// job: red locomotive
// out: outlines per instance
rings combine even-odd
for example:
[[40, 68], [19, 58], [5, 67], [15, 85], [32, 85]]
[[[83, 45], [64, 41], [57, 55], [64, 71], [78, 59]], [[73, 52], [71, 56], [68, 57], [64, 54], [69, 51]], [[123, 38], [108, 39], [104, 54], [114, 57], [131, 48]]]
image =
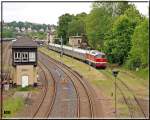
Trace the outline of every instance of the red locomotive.
[[86, 53], [86, 62], [87, 60], [89, 64], [92, 65], [97, 68], [106, 68], [107, 64], [107, 60], [104, 53], [94, 50], [92, 50], [88, 53]]

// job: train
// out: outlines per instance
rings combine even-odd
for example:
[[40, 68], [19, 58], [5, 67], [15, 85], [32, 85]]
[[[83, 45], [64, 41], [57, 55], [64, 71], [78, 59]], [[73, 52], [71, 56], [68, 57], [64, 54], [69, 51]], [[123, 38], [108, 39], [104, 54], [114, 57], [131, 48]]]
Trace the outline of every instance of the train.
[[41, 46], [44, 44], [45, 40], [33, 40], [33, 41], [37, 42], [38, 45]]
[[58, 44], [49, 43], [48, 45], [48, 49], [58, 52], [64, 51], [63, 52], [63, 54], [67, 55], [80, 60], [83, 61], [96, 68], [104, 68], [104, 70], [107, 66], [107, 63], [108, 61], [106, 57], [105, 53], [97, 51], [98, 50], [88, 50], [77, 48], [72, 47], [64, 45], [62, 46]]

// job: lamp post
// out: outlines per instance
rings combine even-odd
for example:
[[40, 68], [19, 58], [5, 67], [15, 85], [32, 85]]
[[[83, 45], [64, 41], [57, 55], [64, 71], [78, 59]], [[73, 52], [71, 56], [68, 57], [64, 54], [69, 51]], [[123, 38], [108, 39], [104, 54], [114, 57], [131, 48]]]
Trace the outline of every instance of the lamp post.
[[116, 93], [117, 88], [116, 84], [117, 86], [116, 81], [116, 79], [119, 72], [118, 70], [112, 70], [112, 73], [115, 78], [115, 84], [114, 82], [115, 88], [115, 117], [117, 117], [117, 100], [116, 102], [117, 98]]

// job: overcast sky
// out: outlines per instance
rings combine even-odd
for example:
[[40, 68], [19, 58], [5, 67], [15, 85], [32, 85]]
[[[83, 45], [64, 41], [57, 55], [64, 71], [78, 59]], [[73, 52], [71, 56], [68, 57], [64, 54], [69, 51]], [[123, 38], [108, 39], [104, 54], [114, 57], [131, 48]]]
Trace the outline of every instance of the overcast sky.
[[[3, 3], [3, 19], [5, 22], [18, 21], [27, 21], [36, 23], [54, 24], [56, 25], [58, 21], [58, 17], [65, 13], [76, 14], [83, 12], [89, 13], [91, 9], [91, 6], [92, 2], [57, 2], [35, 3], [28, 2], [22, 3], [12, 2], [14, 3]], [[137, 8], [142, 14], [147, 16], [149, 15], [148, 10], [148, 2], [136, 2], [135, 4]]]

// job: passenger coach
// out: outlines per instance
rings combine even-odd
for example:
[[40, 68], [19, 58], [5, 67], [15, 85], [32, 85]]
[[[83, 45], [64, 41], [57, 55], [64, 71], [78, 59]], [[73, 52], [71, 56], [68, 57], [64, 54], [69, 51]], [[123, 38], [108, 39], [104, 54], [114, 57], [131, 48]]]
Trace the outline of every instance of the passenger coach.
[[107, 64], [107, 60], [105, 54], [105, 53], [97, 51], [98, 50], [86, 50], [78, 48], [76, 48], [68, 46], [63, 45], [63, 46], [61, 49], [61, 45], [49, 43], [49, 44], [48, 48], [54, 51], [61, 52], [62, 48], [63, 48], [63, 54], [65, 54], [69, 56], [71, 56], [75, 58], [83, 61], [86, 62], [91, 65], [95, 67], [96, 68], [106, 68]]

